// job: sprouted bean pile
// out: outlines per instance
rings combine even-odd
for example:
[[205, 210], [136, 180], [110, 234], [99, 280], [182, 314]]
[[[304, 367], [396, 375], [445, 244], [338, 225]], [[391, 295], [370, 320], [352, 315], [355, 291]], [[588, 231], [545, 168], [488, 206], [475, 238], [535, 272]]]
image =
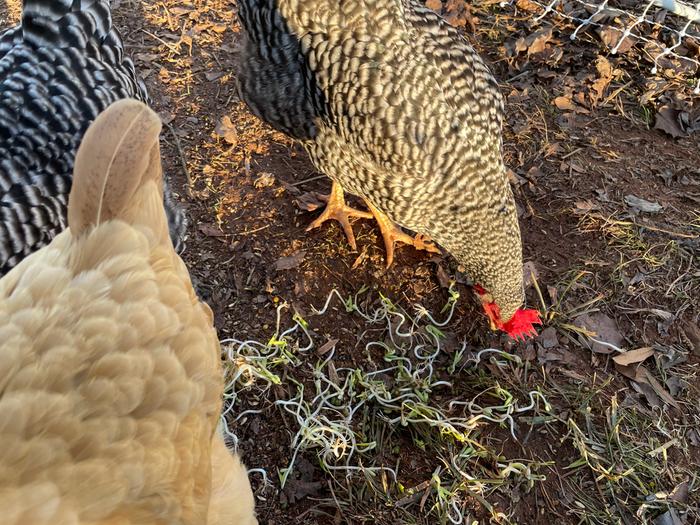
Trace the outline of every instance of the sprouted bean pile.
[[[359, 479], [385, 498], [389, 505], [417, 504], [428, 488], [430, 505], [423, 499], [420, 505], [444, 523], [460, 524], [469, 518], [463, 503], [466, 497], [475, 498], [494, 515], [499, 514], [482, 498], [508, 480], [531, 485], [544, 477], [534, 472], [539, 465], [525, 460], [506, 462], [477, 440], [485, 425], [504, 426], [516, 441], [516, 418], [527, 413], [551, 411], [548, 402], [539, 391], [531, 391], [519, 400], [487, 373], [484, 386], [471, 398], [455, 397], [456, 385], [468, 381], [483, 360], [497, 366], [523, 366], [520, 357], [492, 348], [469, 351], [466, 344], [446, 355], [444, 344], [447, 338], [444, 328], [452, 321], [458, 294], [451, 289], [450, 298], [440, 314], [445, 319], [439, 320], [418, 304], [412, 316], [383, 296], [374, 311], [364, 311], [358, 304], [358, 296], [344, 298], [335, 290], [330, 293], [324, 305], [307, 320], [295, 313], [291, 327], [282, 329], [282, 314], [289, 306], [278, 305], [276, 331], [267, 343], [249, 340], [228, 339], [221, 343], [230, 364], [225, 421], [251, 420], [264, 409], [241, 410], [241, 405], [260, 408], [267, 399], [292, 422], [289, 465], [278, 472], [281, 489], [286, 485], [301, 451], [315, 453], [319, 464], [342, 492]], [[369, 370], [335, 366], [337, 343], [323, 340], [313, 332], [314, 319], [327, 314], [338, 302], [347, 311], [362, 318], [367, 329], [357, 337], [365, 346], [365, 355], [382, 355], [384, 363]], [[415, 446], [426, 451], [435, 468], [425, 474], [425, 481], [412, 488], [400, 484], [402, 463], [387, 460], [396, 441], [391, 433], [408, 431]], [[487, 474], [478, 466], [485, 459], [496, 463], [498, 471]], [[295, 378], [295, 371], [310, 368], [312, 380]], [[290, 393], [286, 398], [276, 398], [282, 390]], [[268, 473], [257, 468], [268, 482]], [[272, 389], [282, 383], [285, 389]], [[418, 498], [411, 498], [419, 489]], [[361, 361], [369, 367], [374, 363]]]

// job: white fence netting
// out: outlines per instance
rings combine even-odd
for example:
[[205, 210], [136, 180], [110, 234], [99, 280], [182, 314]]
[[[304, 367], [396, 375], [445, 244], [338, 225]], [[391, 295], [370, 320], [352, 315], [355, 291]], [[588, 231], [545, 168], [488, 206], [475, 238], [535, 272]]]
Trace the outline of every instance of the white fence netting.
[[633, 48], [637, 51], [641, 50], [642, 57], [651, 75], [662, 74], [687, 81], [696, 95], [700, 92], [700, 2], [685, 3], [674, 0], [654, 0], [641, 2], [632, 0], [512, 0], [501, 3], [501, 7], [527, 11], [534, 16], [533, 22], [545, 24], [563, 22], [569, 29], [569, 39], [575, 40], [592, 31], [596, 33], [613, 55], [626, 53]]

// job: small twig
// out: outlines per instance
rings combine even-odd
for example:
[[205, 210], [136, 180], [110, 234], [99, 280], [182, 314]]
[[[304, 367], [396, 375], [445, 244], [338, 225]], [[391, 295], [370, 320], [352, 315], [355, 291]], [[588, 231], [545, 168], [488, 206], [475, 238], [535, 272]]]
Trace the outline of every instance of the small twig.
[[253, 229], [254, 230], [247, 230], [239, 233], [239, 235], [249, 235], [268, 228], [271, 226], [268, 224], [261, 227]]
[[169, 122], [165, 124], [165, 125], [174, 139], [176, 148], [178, 152], [179, 157], [181, 166], [186, 178], [188, 196], [193, 198], [193, 182], [188, 169], [185, 156], [178, 136], [174, 129]]
[[314, 176], [300, 181], [289, 184], [291, 186], [299, 186], [304, 184], [310, 182], [321, 179], [323, 179], [327, 178], [327, 176], [323, 174], [315, 176]]

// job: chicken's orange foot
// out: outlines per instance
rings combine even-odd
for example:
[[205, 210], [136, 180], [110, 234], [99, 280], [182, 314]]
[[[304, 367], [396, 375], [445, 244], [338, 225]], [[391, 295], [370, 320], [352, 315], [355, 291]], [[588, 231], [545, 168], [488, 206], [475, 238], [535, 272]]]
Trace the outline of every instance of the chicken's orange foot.
[[341, 224], [349, 243], [353, 250], [357, 249], [355, 237], [349, 219], [351, 217], [368, 218], [372, 218], [372, 213], [355, 209], [349, 206], [345, 202], [343, 188], [334, 180], [327, 204], [322, 214], [307, 227], [306, 231], [319, 227], [325, 221], [331, 219], [335, 219]]
[[414, 237], [407, 234], [385, 214], [371, 204], [369, 201], [365, 200], [365, 202], [375, 218], [380, 228], [384, 241], [387, 255], [386, 258], [386, 267], [389, 268], [393, 262], [394, 258], [394, 246], [395, 242], [400, 242], [414, 246], [417, 250], [424, 250], [433, 253], [441, 253], [437, 247], [426, 235], [418, 234]]

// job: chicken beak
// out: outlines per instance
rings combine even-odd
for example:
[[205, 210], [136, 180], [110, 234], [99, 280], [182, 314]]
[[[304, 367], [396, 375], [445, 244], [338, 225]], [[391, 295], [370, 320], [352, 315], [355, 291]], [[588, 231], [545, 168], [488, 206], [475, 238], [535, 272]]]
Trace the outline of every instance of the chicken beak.
[[485, 293], [479, 297], [482, 302], [482, 306], [489, 320], [490, 327], [492, 331], [496, 331], [499, 329], [496, 320], [495, 316], [496, 314], [493, 310], [492, 305], [493, 301], [493, 297], [489, 293]]
[[489, 321], [491, 330], [495, 332], [496, 330], [497, 332], [498, 328], [494, 320], [489, 316]]

